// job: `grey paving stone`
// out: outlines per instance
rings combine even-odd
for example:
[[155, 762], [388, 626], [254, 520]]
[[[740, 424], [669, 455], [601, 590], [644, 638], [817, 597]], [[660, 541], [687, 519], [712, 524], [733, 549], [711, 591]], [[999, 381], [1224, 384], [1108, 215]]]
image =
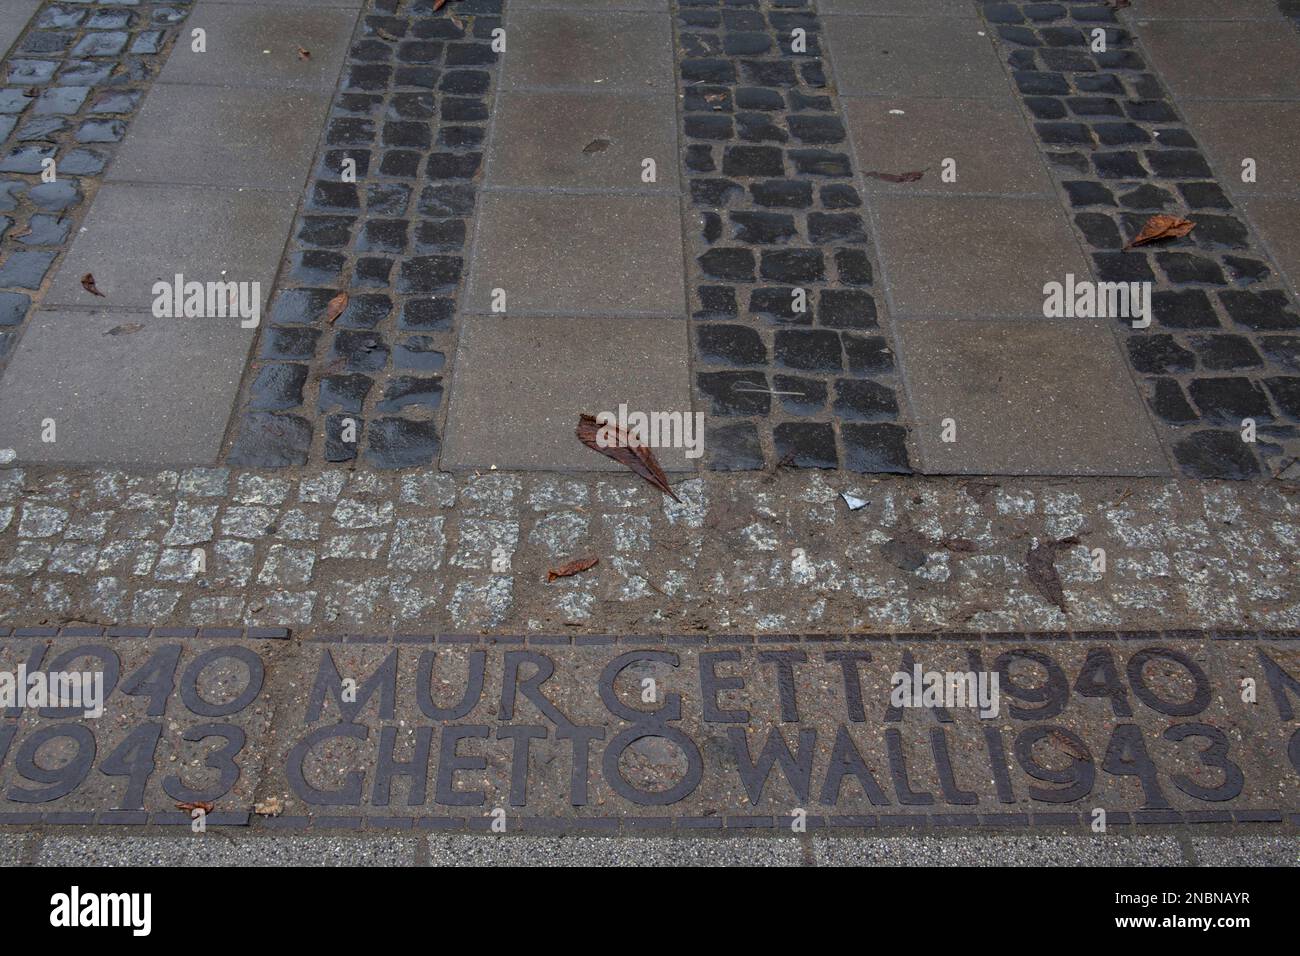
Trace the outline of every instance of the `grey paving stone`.
[[1139, 30], [1140, 36], [1162, 78], [1177, 98], [1236, 99], [1300, 98], [1300, 45], [1294, 32], [1284, 24], [1255, 21], [1227, 22], [1162, 20], [1148, 23]]
[[1300, 839], [1284, 836], [1193, 837], [1190, 842], [1198, 865], [1211, 867], [1246, 866], [1293, 867], [1300, 866]]
[[797, 839], [717, 838], [672, 839], [666, 838], [623, 838], [582, 836], [560, 837], [531, 837], [452, 835], [435, 835], [428, 838], [431, 865], [443, 866], [799, 866], [803, 863], [801, 845]]
[[[914, 435], [920, 445], [922, 471], [933, 474], [1149, 475], [1169, 473], [1158, 440], [1109, 326], [1110, 320], [971, 320], [911, 320], [898, 323], [901, 354], [915, 415]], [[942, 434], [947, 418], [955, 422], [955, 441], [943, 442]]]
[[511, 10], [564, 9], [590, 11], [646, 11], [665, 12], [669, 10], [670, 0], [511, 0]]
[[356, 837], [304, 836], [231, 836], [210, 832], [203, 835], [185, 835], [171, 838], [157, 837], [48, 836], [42, 842], [37, 860], [39, 866], [324, 866], [358, 867], [373, 866], [414, 866], [418, 841], [413, 838], [380, 836]]
[[1009, 83], [989, 37], [979, 35], [978, 22], [894, 17], [823, 16], [824, 32], [841, 95], [888, 95], [974, 97], [1010, 97]]
[[[63, 305], [147, 308], [154, 302], [153, 285], [160, 280], [171, 284], [178, 272], [188, 281], [260, 282], [263, 315], [295, 209], [296, 197], [287, 191], [241, 190], [190, 186], [108, 183], [100, 189], [64, 263], [59, 267], [45, 303]], [[106, 300], [97, 300], [81, 286], [81, 276], [90, 272]]]
[[110, 181], [126, 181], [238, 186], [301, 190], [331, 97], [326, 92], [249, 89], [236, 90], [168, 84], [153, 87], [106, 177]]
[[[186, 33], [174, 48], [158, 78], [159, 83], [209, 84], [235, 87], [254, 86], [333, 90], [355, 25], [355, 10], [303, 6], [295, 3], [260, 6], [205, 3], [197, 6], [186, 22]], [[188, 39], [189, 32], [197, 27], [206, 30], [206, 51], [195, 53]], [[309, 52], [306, 59], [298, 54], [299, 47]]]
[[[16, 449], [19, 460], [137, 464], [214, 464], [255, 330], [240, 328], [237, 319], [156, 319], [147, 312], [39, 311], [33, 317], [0, 382], [0, 446]], [[41, 422], [47, 418], [55, 418], [57, 441], [41, 442]], [[125, 329], [117, 334], [106, 334], [114, 328]]]
[[[458, 349], [456, 386], [452, 393], [442, 468], [475, 469], [496, 465], [499, 469], [618, 471], [622, 467], [579, 443], [574, 434], [580, 413], [618, 412], [619, 403], [626, 403], [630, 411], [691, 411], [686, 323], [680, 319], [623, 319], [555, 317], [475, 316], [465, 318]], [[687, 470], [694, 467], [680, 448], [659, 448], [654, 453], [664, 470]]]
[[814, 837], [813, 843], [814, 857], [818, 866], [1044, 866], [1059, 867], [1082, 866], [1179, 866], [1185, 862], [1178, 842], [1173, 836], [1123, 837], [1008, 836], [984, 837], [962, 837], [947, 838], [899, 837], [868, 839]]
[[817, 0], [817, 9], [823, 16], [830, 15], [904, 16], [911, 17], [953, 17], [978, 19], [978, 9], [966, 0], [873, 0], [869, 4], [859, 0]]
[[[955, 195], [965, 193], [1005, 193], [1055, 195], [1036, 143], [1016, 104], [1010, 100], [954, 98], [936, 99], [881, 97], [845, 98], [844, 107], [866, 191], [905, 195], [923, 190]], [[925, 170], [923, 179], [913, 183], [892, 183], [868, 175], [871, 171], [896, 174]], [[942, 181], [943, 163], [948, 158], [955, 160], [956, 182]]]
[[1142, 0], [1140, 8], [1133, 9], [1128, 15], [1130, 19], [1147, 20], [1192, 20], [1203, 19], [1212, 20], [1259, 19], [1279, 21], [1283, 19], [1276, 0], [1181, 0]]
[[[498, 99], [487, 177], [492, 186], [545, 186], [634, 189], [656, 189], [676, 194], [678, 187], [676, 116], [673, 101], [665, 97], [610, 93], [517, 93], [502, 94]], [[649, 185], [642, 180], [642, 161], [648, 157], [655, 161], [657, 182]]]
[[537, 11], [512, 12], [508, 27], [509, 46], [504, 65], [502, 89], [546, 87], [674, 93], [675, 87], [670, 19], [658, 14], [615, 13], [594, 17], [587, 11]]
[[467, 305], [470, 312], [490, 312], [494, 288], [505, 289], [507, 312], [567, 314], [653, 313], [663, 315], [685, 315], [679, 203], [676, 197], [486, 193], [482, 198]]
[[[1200, 142], [1227, 190], [1236, 195], [1300, 195], [1300, 102], [1190, 101], [1185, 108], [1191, 131]], [[1242, 181], [1242, 160], [1252, 158], [1256, 163], [1256, 182], [1250, 183]]]
[[1252, 224], [1267, 246], [1275, 263], [1290, 282], [1293, 289], [1300, 288], [1300, 199], [1256, 197], [1246, 200], [1243, 205]]
[[41, 5], [41, 0], [5, 0], [0, 6], [0, 56], [4, 55], [21, 33], [32, 16]]
[[879, 241], [893, 310], [897, 316], [1042, 316], [1044, 283], [1052, 281], [1064, 282], [1070, 272], [1081, 278], [1089, 275], [1089, 267], [1057, 199], [1019, 198], [896, 196], [875, 199]]

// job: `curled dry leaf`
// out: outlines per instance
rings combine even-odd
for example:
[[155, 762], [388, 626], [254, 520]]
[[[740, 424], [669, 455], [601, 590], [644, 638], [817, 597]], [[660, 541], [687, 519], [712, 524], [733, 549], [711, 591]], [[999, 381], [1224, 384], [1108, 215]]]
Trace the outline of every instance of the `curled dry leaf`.
[[562, 577], [572, 576], [589, 569], [599, 563], [597, 557], [583, 559], [577, 559], [567, 563], [559, 568], [547, 570], [547, 579], [548, 583]]
[[310, 59], [311, 55], [310, 51], [300, 46], [297, 49], [297, 55], [300, 60], [306, 60]]
[[[626, 466], [662, 492], [680, 503], [679, 498], [672, 491], [667, 478], [648, 447], [615, 424], [602, 425], [591, 415], [581, 414], [576, 433], [579, 440], [588, 447]], [[597, 438], [603, 431], [606, 439], [604, 444]], [[607, 440], [612, 433], [613, 441]]]
[[1056, 554], [1060, 551], [1079, 544], [1079, 538], [1072, 536], [1056, 541], [1047, 541], [1031, 547], [1026, 558], [1027, 573], [1031, 581], [1045, 598], [1060, 608], [1063, 613], [1069, 613], [1060, 579], [1054, 563]]
[[919, 170], [897, 174], [874, 171], [869, 171], [865, 175], [884, 181], [894, 183], [908, 183], [918, 181], [923, 177], [926, 170]]
[[113, 336], [133, 334], [143, 329], [144, 325], [140, 323], [125, 323], [127, 324], [118, 325], [106, 331], [104, 334]]
[[1090, 760], [1091, 756], [1087, 750], [1081, 747], [1070, 737], [1058, 730], [1054, 730], [1049, 734], [1049, 738], [1055, 747], [1065, 753], [1080, 760]]
[[1189, 234], [1195, 226], [1194, 222], [1178, 217], [1158, 214], [1150, 217], [1136, 236], [1124, 247], [1124, 251], [1159, 240], [1171, 238], [1180, 238]]
[[212, 802], [186, 802], [175, 804], [176, 808], [192, 815], [194, 810], [201, 810], [205, 815], [214, 812], [215, 807]]
[[265, 816], [280, 816], [283, 812], [283, 806], [279, 797], [275, 796], [270, 796], [264, 801], [255, 803], [253, 810], [254, 814]]
[[338, 317], [344, 312], [347, 307], [349, 302], [349, 297], [347, 291], [341, 291], [328, 302], [325, 316], [327, 323], [333, 324]]
[[96, 286], [95, 280], [92, 273], [86, 273], [80, 280], [82, 286], [85, 290], [93, 295], [101, 297], [106, 297]]
[[447, 2], [447, 0], [436, 0], [434, 7], [434, 11], [436, 12], [442, 8]]

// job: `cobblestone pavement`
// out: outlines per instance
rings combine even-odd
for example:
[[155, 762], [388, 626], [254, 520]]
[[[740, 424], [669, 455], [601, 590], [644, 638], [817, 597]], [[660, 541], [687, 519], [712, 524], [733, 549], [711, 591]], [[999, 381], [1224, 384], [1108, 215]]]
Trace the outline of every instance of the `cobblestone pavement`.
[[15, 345], [34, 297], [45, 288], [57, 260], [81, 221], [87, 199], [91, 196], [187, 16], [191, 0], [148, 3], [41, 3], [5, 61], [0, 110], [0, 248], [0, 369]]

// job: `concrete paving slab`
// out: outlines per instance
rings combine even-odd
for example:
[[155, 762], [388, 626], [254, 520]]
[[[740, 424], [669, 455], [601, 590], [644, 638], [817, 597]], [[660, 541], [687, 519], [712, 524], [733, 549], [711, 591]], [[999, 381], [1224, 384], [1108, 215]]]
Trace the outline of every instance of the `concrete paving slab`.
[[481, 202], [467, 307], [470, 312], [490, 313], [494, 289], [506, 290], [506, 312], [581, 315], [624, 314], [685, 315], [679, 202], [676, 197], [590, 195], [547, 195], [488, 191]]
[[1144, 0], [1139, 8], [1131, 9], [1128, 15], [1131, 19], [1144, 20], [1237, 20], [1258, 19], [1279, 21], [1283, 19], [1276, 0], [1231, 0], [1227, 2], [1220, 0]]
[[[1283, 195], [1300, 196], [1300, 102], [1189, 101], [1184, 108], [1192, 132], [1200, 142], [1227, 189], [1236, 196]], [[1255, 160], [1256, 168], [1255, 182], [1244, 182], [1242, 162], [1248, 158]]]
[[502, 89], [549, 87], [589, 90], [627, 90], [675, 94], [671, 21], [660, 14], [636, 13], [612, 13], [593, 18], [588, 11], [524, 11], [512, 13], [509, 22], [510, 41], [504, 64]]
[[989, 37], [978, 35], [979, 22], [896, 17], [824, 16], [825, 36], [841, 95], [979, 97], [1010, 97], [1008, 81]]
[[[580, 444], [573, 434], [580, 414], [618, 413], [620, 402], [631, 411], [691, 412], [687, 327], [682, 319], [626, 319], [553, 317], [469, 316], [463, 320], [441, 467], [452, 469], [489, 469], [620, 471], [623, 467]], [[655, 448], [655, 456], [665, 470], [691, 470], [694, 466], [682, 448]]]
[[817, 9], [823, 15], [905, 16], [910, 17], [952, 17], [978, 19], [978, 10], [965, 0], [874, 0], [870, 3], [865, 3], [861, 0], [818, 0]]
[[1045, 283], [1066, 281], [1068, 273], [1080, 278], [1089, 277], [1089, 268], [1058, 199], [1018, 198], [898, 196], [874, 200], [878, 237], [894, 316], [1042, 316]]
[[[107, 183], [98, 191], [92, 206], [45, 299], [46, 305], [146, 309], [154, 303], [153, 285], [160, 280], [170, 284], [179, 272], [188, 282], [259, 282], [262, 315], [265, 310], [296, 205], [296, 197], [290, 192], [186, 186]], [[80, 285], [82, 275], [94, 274], [96, 286], [107, 299], [96, 299]]]
[[301, 190], [331, 98], [327, 92], [220, 88], [168, 84], [153, 87], [105, 179], [121, 181], [237, 186]]
[[[0, 447], [14, 448], [20, 461], [140, 464], [207, 464], [215, 462], [255, 330], [241, 328], [237, 319], [156, 319], [149, 312], [97, 311], [38, 311], [32, 318], [0, 381]], [[42, 421], [53, 418], [56, 424], [56, 442], [41, 441]]]
[[[666, 97], [608, 93], [597, 94], [516, 92], [499, 95], [487, 175], [492, 186], [565, 187], [629, 189], [655, 189], [676, 194], [678, 189], [677, 123], [674, 102]], [[642, 162], [648, 157], [655, 161], [656, 184], [642, 182]]]
[[803, 851], [799, 841], [791, 838], [687, 838], [527, 837], [436, 835], [428, 838], [430, 864], [438, 866], [485, 866], [502, 867], [560, 866], [679, 867], [714, 866], [803, 866]]
[[1252, 21], [1227, 22], [1160, 20], [1150, 22], [1140, 28], [1139, 34], [1157, 70], [1174, 95], [1182, 99], [1293, 99], [1300, 98], [1300, 45], [1293, 30], [1283, 23]]
[[818, 866], [1033, 866], [1056, 867], [1089, 866], [1178, 866], [1184, 862], [1179, 842], [1174, 836], [1124, 837], [1029, 837], [1019, 836], [961, 837], [948, 838], [898, 837], [877, 839], [813, 838], [814, 857]]
[[[200, 2], [186, 22], [187, 33], [174, 48], [158, 78], [159, 83], [206, 84], [237, 87], [305, 88], [333, 91], [355, 25], [356, 13], [351, 10], [305, 6], [294, 3], [260, 7]], [[206, 51], [194, 52], [187, 32], [197, 28], [206, 30]], [[309, 52], [307, 58], [299, 55], [300, 48]]]
[[1300, 289], [1300, 198], [1254, 197], [1242, 203], [1250, 221], [1267, 246], [1277, 266], [1289, 281], [1293, 290]]
[[[954, 194], [973, 193], [1054, 194], [1035, 141], [1015, 103], [1010, 100], [956, 98], [930, 99], [887, 97], [844, 98], [844, 108], [866, 191], [888, 194], [912, 194], [923, 190]], [[913, 183], [893, 183], [870, 176], [872, 171], [897, 174], [925, 169], [924, 179]], [[955, 160], [955, 182], [942, 181], [945, 160]]]
[[188, 834], [171, 838], [155, 837], [47, 836], [40, 847], [36, 864], [42, 866], [202, 866], [206, 867], [283, 866], [343, 867], [414, 866], [419, 842], [417, 838], [370, 835], [366, 838], [323, 836], [263, 836], [234, 839], [228, 834], [211, 832], [200, 835]]
[[[1154, 429], [1106, 320], [916, 320], [899, 323], [900, 350], [915, 417], [913, 433], [921, 447], [921, 470], [930, 474], [1151, 475], [1168, 473]], [[955, 424], [955, 441], [942, 441], [946, 420]]]
[[41, 4], [41, 0], [0, 0], [0, 57], [5, 54], [18, 38]]
[[1210, 867], [1246, 866], [1292, 867], [1300, 866], [1300, 839], [1284, 836], [1237, 836], [1233, 837], [1192, 837], [1190, 843], [1198, 865]]

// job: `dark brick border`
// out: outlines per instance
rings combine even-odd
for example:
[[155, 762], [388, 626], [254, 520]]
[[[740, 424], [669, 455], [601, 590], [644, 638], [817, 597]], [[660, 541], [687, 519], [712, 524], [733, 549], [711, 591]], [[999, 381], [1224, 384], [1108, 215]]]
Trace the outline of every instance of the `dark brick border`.
[[60, 626], [0, 627], [0, 639], [49, 638], [95, 638], [104, 637], [130, 639], [158, 639], [183, 640], [187, 639], [222, 640], [288, 640], [291, 635], [290, 629], [282, 627], [236, 627], [112, 626], [70, 624]]
[[[1172, 437], [1172, 456], [1187, 477], [1241, 479], [1284, 469], [1295, 455], [1300, 425], [1300, 321], [1284, 284], [1222, 188], [1160, 80], [1113, 9], [1092, 0], [1058, 0], [1049, 3], [997, 0], [979, 0], [979, 7], [1002, 54], [1060, 188], [1072, 208], [1075, 227], [1091, 254], [1099, 281], [1153, 282], [1153, 325], [1134, 331], [1126, 319], [1128, 360], [1142, 381], [1146, 401]], [[1120, 251], [1151, 215], [1161, 212], [1195, 219], [1197, 226], [1188, 238]], [[1241, 441], [1239, 430], [1245, 418], [1258, 422], [1256, 446]], [[1097, 27], [1106, 30], [1107, 52], [1091, 52], [1088, 35]]]
[[[256, 467], [282, 467], [314, 461], [354, 461], [363, 447], [365, 464], [379, 469], [430, 465], [439, 455], [444, 382], [454, 344], [456, 303], [466, 270], [465, 249], [475, 206], [499, 57], [491, 49], [491, 32], [501, 25], [502, 0], [459, 0], [434, 14], [434, 0], [367, 0], [334, 97], [308, 192], [297, 217], [267, 325], [261, 331], [256, 356], [246, 372], [234, 441], [226, 463]], [[328, 303], [341, 289], [349, 292], [349, 306], [332, 325], [323, 318]], [[344, 161], [356, 161], [356, 183], [342, 182]], [[355, 444], [344, 440], [347, 419], [354, 421]]]
[[[673, 7], [683, 138], [683, 169], [697, 221], [686, 225], [696, 407], [707, 408], [706, 450], [710, 467], [720, 470], [760, 469], [781, 464], [874, 473], [911, 472], [892, 342], [873, 291], [876, 258], [862, 217], [840, 106], [822, 60], [820, 21], [810, 0], [677, 0]], [[792, 32], [806, 30], [806, 53], [792, 51]], [[806, 290], [805, 310], [795, 307], [795, 289]]]
[[[15, 346], [27, 317], [78, 229], [86, 204], [170, 50], [191, 7], [192, 0], [170, 0], [125, 5], [84, 1], [59, 3], [46, 1], [38, 10], [2, 65], [4, 86], [0, 86], [0, 296], [0, 370]], [[43, 159], [55, 159], [56, 182], [42, 183]]]

